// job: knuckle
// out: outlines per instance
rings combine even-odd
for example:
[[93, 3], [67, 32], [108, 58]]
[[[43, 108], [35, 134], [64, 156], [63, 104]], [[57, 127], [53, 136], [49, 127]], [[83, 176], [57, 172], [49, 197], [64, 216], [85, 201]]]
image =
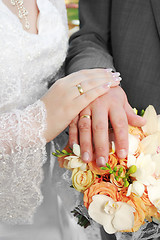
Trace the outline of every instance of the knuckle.
[[80, 143], [81, 149], [82, 153], [83, 152], [87, 151], [91, 149], [91, 144], [87, 141], [83, 140], [82, 142], [82, 139]]
[[84, 101], [88, 102], [87, 103], [91, 101], [93, 97], [93, 94], [91, 92], [87, 92], [83, 95], [84, 97]]
[[74, 121], [72, 121], [69, 126], [69, 128], [77, 128], [77, 123]]
[[84, 122], [80, 121], [79, 124], [79, 130], [82, 131], [89, 131], [90, 129], [90, 124], [86, 122], [82, 121]]
[[111, 101], [112, 106], [117, 106], [115, 107], [119, 106], [119, 100], [116, 96], [115, 98], [114, 95], [111, 95], [110, 97], [112, 101], [112, 103]]
[[120, 130], [118, 131], [122, 131], [126, 126], [126, 122], [122, 119], [118, 119], [116, 122], [115, 120], [114, 127], [119, 130], [116, 131]]
[[99, 122], [94, 126], [93, 127], [93, 132], [95, 132], [104, 131], [106, 128], [106, 124], [103, 122]]
[[102, 146], [95, 146], [96, 152], [96, 153], [100, 153], [102, 155], [105, 151], [106, 153], [106, 148]]

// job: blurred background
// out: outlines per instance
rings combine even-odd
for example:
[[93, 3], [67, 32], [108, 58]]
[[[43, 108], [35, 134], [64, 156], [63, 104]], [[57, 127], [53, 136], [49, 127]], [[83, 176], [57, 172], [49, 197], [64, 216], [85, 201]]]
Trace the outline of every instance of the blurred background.
[[78, 11], [78, 4], [79, 0], [65, 0], [65, 2], [67, 10], [68, 21], [69, 29], [69, 35], [73, 34], [75, 32], [79, 29]]

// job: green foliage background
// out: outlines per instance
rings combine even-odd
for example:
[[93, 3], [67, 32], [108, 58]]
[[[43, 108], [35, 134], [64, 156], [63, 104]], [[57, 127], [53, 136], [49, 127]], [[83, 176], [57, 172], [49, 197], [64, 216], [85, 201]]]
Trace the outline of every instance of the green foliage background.
[[78, 18], [78, 9], [74, 8], [73, 9], [71, 8], [69, 9], [67, 9], [68, 21], [71, 22], [73, 20], [77, 20]]

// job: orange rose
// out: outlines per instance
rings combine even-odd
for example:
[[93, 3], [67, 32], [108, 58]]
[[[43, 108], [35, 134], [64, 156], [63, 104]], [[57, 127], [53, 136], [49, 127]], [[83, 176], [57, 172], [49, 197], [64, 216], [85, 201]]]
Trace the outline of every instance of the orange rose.
[[[113, 173], [112, 175], [111, 173], [110, 178], [111, 183], [115, 184], [118, 188], [122, 188], [124, 186], [124, 182], [122, 178], [118, 178], [120, 179], [118, 180], [115, 179], [115, 175]], [[118, 174], [117, 174], [120, 168], [124, 169], [123, 170], [123, 171], [120, 175], [120, 177], [125, 177], [126, 171], [125, 167], [124, 167], [121, 165], [117, 165], [117, 169], [116, 176], [118, 176]]]
[[146, 216], [146, 208], [144, 203], [141, 198], [137, 197], [136, 197], [131, 194], [131, 201], [128, 201], [127, 203], [134, 207], [135, 211], [136, 210], [134, 214], [135, 216], [134, 225], [132, 229], [131, 228], [131, 232], [133, 232], [138, 231], [141, 226], [142, 225], [146, 222], [144, 221]]
[[[96, 161], [94, 161], [96, 160], [92, 161], [89, 163], [88, 164], [90, 170], [96, 174], [99, 175], [109, 174], [109, 171], [107, 170], [103, 170], [99, 167], [96, 165]], [[108, 163], [111, 167], [112, 169], [117, 165], [118, 157], [114, 154], [110, 154], [112, 155], [109, 155]]]
[[141, 141], [145, 136], [141, 128], [135, 127], [129, 125], [129, 134], [138, 136]]
[[84, 199], [83, 197], [85, 207], [88, 209], [89, 206], [92, 201], [92, 197], [95, 195], [99, 194], [106, 195], [110, 197], [115, 201], [117, 201], [119, 197], [119, 195], [117, 187], [111, 183], [102, 181], [99, 183], [97, 179], [94, 184], [84, 192]]

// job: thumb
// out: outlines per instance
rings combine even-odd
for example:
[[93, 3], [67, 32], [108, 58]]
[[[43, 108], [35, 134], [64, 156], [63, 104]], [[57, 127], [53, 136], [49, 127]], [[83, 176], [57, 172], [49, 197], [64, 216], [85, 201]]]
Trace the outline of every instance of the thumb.
[[128, 121], [128, 124], [132, 126], [139, 127], [141, 127], [146, 124], [146, 122], [145, 118], [142, 117], [136, 114], [133, 109], [127, 101], [124, 108], [125, 109]]

